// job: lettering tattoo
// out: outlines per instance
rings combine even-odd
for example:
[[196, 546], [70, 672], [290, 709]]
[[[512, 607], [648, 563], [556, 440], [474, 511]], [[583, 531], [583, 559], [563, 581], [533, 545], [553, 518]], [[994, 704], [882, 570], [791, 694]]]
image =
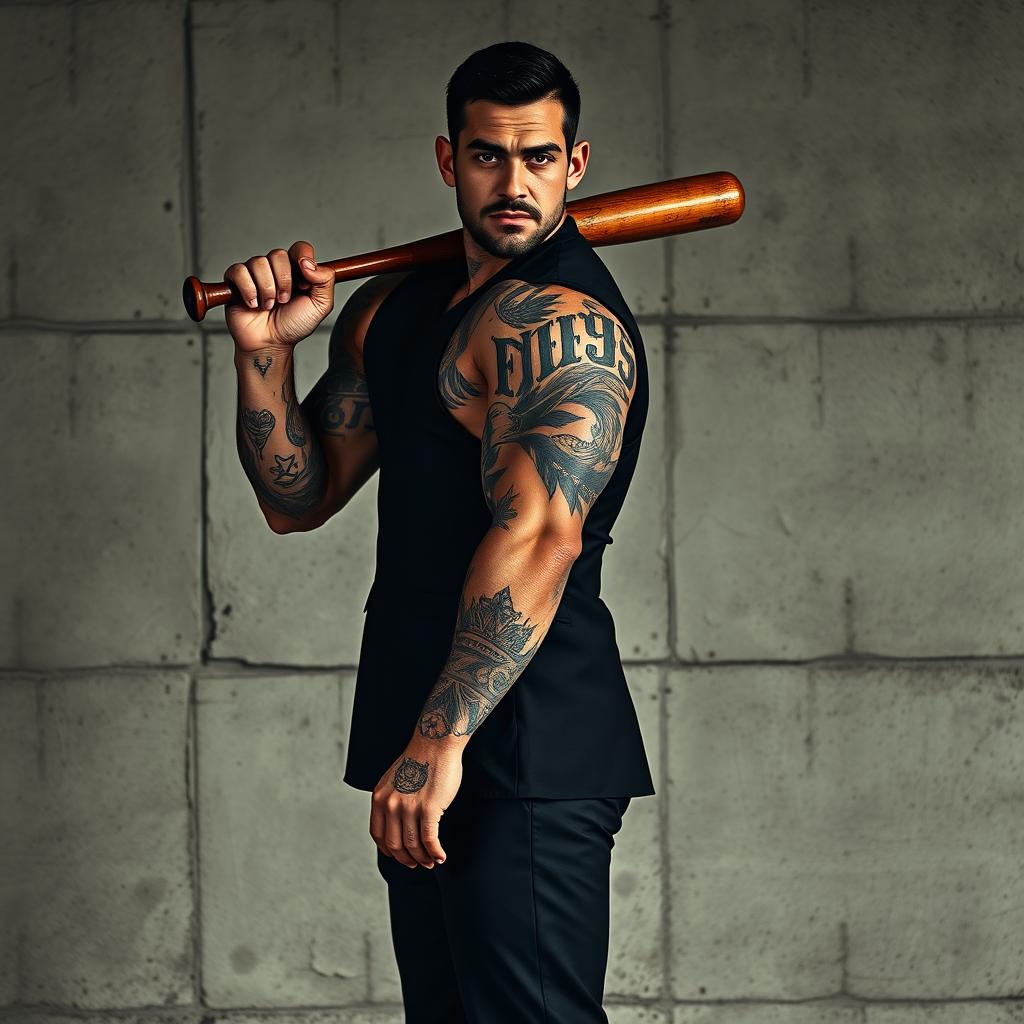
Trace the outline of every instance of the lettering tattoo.
[[[504, 323], [521, 331], [519, 338], [492, 336], [496, 348], [498, 385], [495, 393], [511, 397], [523, 394], [542, 382], [558, 369], [583, 362], [583, 357], [577, 351], [582, 339], [576, 330], [578, 317], [586, 336], [595, 339], [584, 346], [583, 353], [587, 361], [595, 365], [615, 369], [627, 392], [632, 387], [635, 376], [635, 358], [632, 344], [627, 334], [591, 301], [583, 298], [584, 311], [552, 317], [553, 309], [545, 307], [539, 316], [521, 315], [521, 305], [514, 305], [510, 311], [501, 300], [495, 305], [498, 315]], [[510, 378], [517, 365], [521, 373], [519, 386], [515, 394], [511, 389]], [[557, 320], [559, 361], [554, 363], [556, 344], [553, 334], [553, 319]], [[532, 340], [536, 336], [540, 367], [534, 367]], [[616, 364], [615, 355], [618, 347], [623, 358]]]
[[393, 286], [389, 281], [373, 278], [359, 287], [349, 298], [333, 327], [329, 343], [327, 369], [302, 402], [302, 407], [318, 431], [326, 435], [342, 436], [351, 431], [374, 431], [369, 393], [364, 366], [361, 359], [350, 345], [348, 337], [352, 324], [370, 309]]
[[365, 373], [350, 353], [341, 347], [340, 341], [337, 345], [332, 334], [328, 368], [303, 401], [302, 406], [318, 429], [325, 434], [340, 436], [349, 431], [360, 430], [373, 430], [372, 415]]
[[489, 598], [485, 594], [472, 600], [468, 608], [461, 602], [452, 649], [445, 667], [427, 699], [419, 723], [419, 732], [427, 738], [439, 738], [449, 735], [469, 735], [477, 729], [525, 667], [540, 645], [540, 640], [528, 649], [527, 644], [537, 627], [514, 608], [508, 585]]
[[273, 362], [273, 357], [268, 355], [265, 363], [261, 363], [260, 359], [258, 356], [253, 359], [253, 364], [260, 373], [262, 378], [265, 378], [267, 371]]
[[393, 785], [398, 792], [411, 793], [420, 790], [426, 783], [428, 776], [428, 762], [420, 762], [406, 755], [395, 770], [393, 778]]

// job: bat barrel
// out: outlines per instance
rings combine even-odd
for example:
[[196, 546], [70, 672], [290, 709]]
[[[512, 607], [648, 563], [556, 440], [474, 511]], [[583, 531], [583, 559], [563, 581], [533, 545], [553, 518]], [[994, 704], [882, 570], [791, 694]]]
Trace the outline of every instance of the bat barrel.
[[741, 216], [745, 203], [744, 191], [737, 177], [729, 172], [718, 171], [634, 187], [579, 200], [567, 206], [583, 234], [593, 246], [608, 245], [645, 240], [730, 224]]

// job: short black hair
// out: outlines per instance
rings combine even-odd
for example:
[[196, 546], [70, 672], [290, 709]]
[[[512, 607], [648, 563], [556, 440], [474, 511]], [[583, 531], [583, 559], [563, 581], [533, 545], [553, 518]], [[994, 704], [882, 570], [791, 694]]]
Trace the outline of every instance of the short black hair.
[[464, 60], [454, 72], [446, 87], [446, 110], [449, 139], [455, 151], [458, 147], [458, 135], [465, 124], [465, 104], [476, 99], [514, 106], [536, 102], [550, 97], [561, 102], [563, 109], [563, 130], [568, 158], [575, 142], [580, 112], [580, 95], [578, 87], [571, 74], [561, 61], [551, 53], [532, 44], [520, 41], [505, 41], [477, 50]]

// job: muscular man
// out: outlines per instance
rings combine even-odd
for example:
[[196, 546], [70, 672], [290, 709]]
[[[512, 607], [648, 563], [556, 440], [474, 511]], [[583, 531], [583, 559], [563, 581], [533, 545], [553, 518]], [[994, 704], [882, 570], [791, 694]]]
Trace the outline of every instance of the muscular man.
[[332, 329], [328, 368], [301, 404], [296, 401], [291, 349], [333, 310], [333, 273], [317, 268], [308, 241], [236, 264], [225, 273], [252, 307], [226, 306], [239, 380], [238, 453], [270, 528], [281, 534], [323, 525], [379, 468], [377, 570], [367, 601], [344, 781], [372, 794], [369, 829], [388, 890], [393, 939], [408, 1022], [606, 1022], [601, 1005], [607, 959], [609, 856], [630, 798], [655, 793], [609, 610], [599, 596], [602, 556], [635, 468], [648, 405], [647, 365], [639, 329], [612, 277], [565, 210], [566, 196], [584, 177], [590, 145], [576, 139], [580, 101], [572, 76], [552, 53], [513, 41], [474, 52], [454, 73], [447, 89], [448, 132], [434, 143], [441, 177], [456, 193], [466, 259], [372, 279], [351, 294]]

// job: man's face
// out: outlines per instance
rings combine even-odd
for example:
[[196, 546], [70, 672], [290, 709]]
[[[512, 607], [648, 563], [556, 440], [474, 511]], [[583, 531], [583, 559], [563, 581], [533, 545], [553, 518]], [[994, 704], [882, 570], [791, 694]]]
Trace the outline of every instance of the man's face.
[[478, 100], [465, 105], [465, 123], [458, 137], [458, 151], [453, 155], [449, 141], [439, 136], [436, 147], [439, 167], [446, 182], [455, 188], [458, 211], [466, 230], [481, 249], [498, 258], [509, 259], [531, 250], [551, 234], [562, 221], [567, 191], [577, 185], [585, 170], [589, 147], [586, 141], [575, 143], [572, 154], [566, 154], [562, 125], [563, 109], [559, 100], [551, 99], [514, 107]]

